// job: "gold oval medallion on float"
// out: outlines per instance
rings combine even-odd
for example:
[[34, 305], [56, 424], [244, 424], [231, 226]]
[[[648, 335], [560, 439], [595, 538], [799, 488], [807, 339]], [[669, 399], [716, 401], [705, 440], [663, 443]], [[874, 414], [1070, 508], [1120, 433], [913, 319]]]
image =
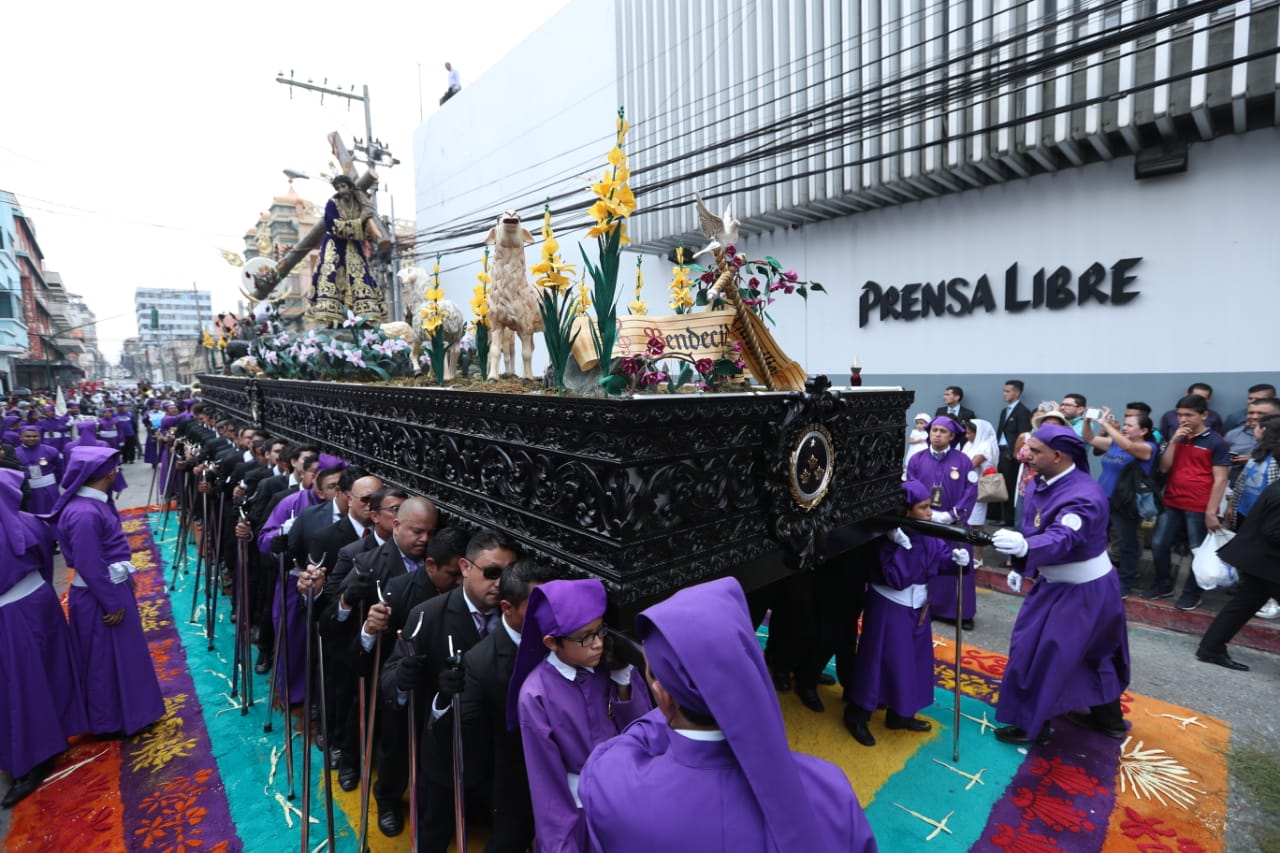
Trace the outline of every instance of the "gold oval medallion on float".
[[835, 458], [835, 448], [830, 432], [820, 424], [812, 423], [803, 429], [790, 454], [789, 483], [791, 493], [798, 506], [807, 511], [818, 505], [825, 497], [830, 487], [834, 472]]

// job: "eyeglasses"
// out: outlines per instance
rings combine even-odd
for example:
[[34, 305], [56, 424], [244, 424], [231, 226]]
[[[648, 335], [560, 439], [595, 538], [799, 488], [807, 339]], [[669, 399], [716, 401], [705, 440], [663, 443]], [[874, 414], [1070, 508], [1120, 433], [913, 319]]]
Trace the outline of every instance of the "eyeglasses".
[[351, 497], [356, 501], [363, 504], [369, 504], [371, 501], [371, 495], [358, 496], [354, 495]]
[[585, 648], [594, 644], [598, 641], [603, 643], [608, 633], [608, 628], [604, 624], [596, 631], [577, 636], [568, 636], [561, 639], [576, 643]]
[[496, 580], [500, 579], [506, 567], [498, 565], [484, 567], [478, 566], [474, 566], [482, 572], [483, 576], [486, 580]]
[[382, 505], [373, 509], [376, 513], [384, 510], [393, 514], [397, 514], [401, 504], [397, 503], [392, 505]]

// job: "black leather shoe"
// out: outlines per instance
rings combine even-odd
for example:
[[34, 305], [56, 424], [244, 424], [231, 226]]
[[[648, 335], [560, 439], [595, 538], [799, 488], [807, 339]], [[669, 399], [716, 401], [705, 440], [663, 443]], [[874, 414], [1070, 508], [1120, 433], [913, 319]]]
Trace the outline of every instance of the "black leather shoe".
[[397, 802], [388, 804], [378, 803], [378, 826], [383, 836], [394, 837], [402, 833], [403, 825], [400, 804]]
[[803, 705], [810, 710], [819, 713], [823, 713], [826, 708], [814, 688], [804, 688], [796, 687], [796, 693]]
[[1123, 740], [1129, 735], [1126, 728], [1122, 726], [1117, 729], [1100, 725], [1092, 713], [1084, 713], [1073, 711], [1063, 715], [1072, 723], [1097, 732], [1116, 740]]
[[823, 686], [834, 686], [837, 682], [835, 677], [830, 675], [825, 672], [821, 672], [817, 678], [817, 684]]
[[[1031, 739], [1023, 729], [1015, 726], [1007, 726], [995, 729], [994, 734], [997, 739], [1005, 743], [1019, 745], [1028, 745], [1032, 743]], [[1049, 743], [1051, 728], [1046, 724], [1041, 730], [1035, 741], [1036, 745], [1044, 746]]]
[[260, 650], [254, 668], [255, 672], [259, 674], [265, 674], [271, 670], [271, 662], [266, 652]]
[[872, 747], [876, 745], [876, 741], [865, 722], [851, 720], [847, 716], [843, 722], [854, 739], [860, 744], [867, 747]]
[[969, 631], [973, 630], [975, 626], [975, 623], [973, 619], [965, 619], [961, 621], [961, 626], [962, 630]]
[[359, 786], [360, 776], [359, 771], [355, 768], [341, 768], [338, 777], [339, 784], [343, 791], [349, 792], [354, 790]]
[[885, 727], [892, 730], [903, 730], [915, 732], [926, 732], [931, 730], [931, 723], [927, 720], [920, 719], [913, 716], [908, 718], [902, 717], [886, 718]]
[[772, 676], [773, 683], [777, 692], [786, 692], [790, 690], [792, 685], [789, 673], [777, 673]]
[[333, 747], [328, 750], [328, 769], [332, 770], [336, 770], [340, 768], [340, 764], [342, 753], [341, 748]]
[[0, 802], [0, 808], [9, 809], [28, 796], [36, 791], [46, 777], [50, 768], [50, 763], [46, 762], [34, 768], [26, 774], [15, 779], [11, 787]]
[[1204, 654], [1197, 652], [1197, 659], [1203, 662], [1215, 664], [1234, 671], [1249, 671], [1249, 666], [1234, 660], [1226, 653], [1208, 654]]

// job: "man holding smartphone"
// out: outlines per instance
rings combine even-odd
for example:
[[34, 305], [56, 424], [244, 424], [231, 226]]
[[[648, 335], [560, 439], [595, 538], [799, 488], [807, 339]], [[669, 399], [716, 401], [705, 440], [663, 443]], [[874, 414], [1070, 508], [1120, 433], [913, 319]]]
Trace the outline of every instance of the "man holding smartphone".
[[[1165, 510], [1160, 516], [1152, 539], [1155, 579], [1153, 586], [1141, 594], [1146, 600], [1171, 597], [1173, 590], [1171, 551], [1179, 526], [1185, 529], [1192, 551], [1202, 543], [1206, 535], [1222, 526], [1217, 513], [1227, 485], [1231, 461], [1229, 446], [1223, 438], [1207, 426], [1208, 402], [1200, 395], [1190, 394], [1178, 401], [1176, 412], [1179, 426], [1173, 433], [1160, 457], [1160, 470], [1168, 475], [1164, 498]], [[1192, 572], [1188, 571], [1186, 582], [1174, 606], [1181, 610], [1194, 610], [1200, 605], [1201, 591]]]

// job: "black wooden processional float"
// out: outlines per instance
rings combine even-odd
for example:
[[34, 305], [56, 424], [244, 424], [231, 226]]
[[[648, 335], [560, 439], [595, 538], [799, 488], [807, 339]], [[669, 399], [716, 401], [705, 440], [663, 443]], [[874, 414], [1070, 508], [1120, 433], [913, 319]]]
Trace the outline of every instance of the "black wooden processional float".
[[822, 375], [808, 380], [805, 391], [646, 395], [623, 399], [504, 393], [390, 385], [254, 379], [209, 375], [200, 377], [204, 399], [277, 436], [312, 443], [393, 484], [430, 497], [442, 512], [442, 523], [494, 527], [512, 535], [530, 555], [560, 568], [569, 577], [599, 577], [610, 591], [610, 623], [628, 629], [638, 611], [688, 585], [732, 574], [750, 591], [861, 543], [871, 531], [868, 521], [901, 505], [900, 475], [906, 412], [915, 393], [896, 389], [834, 389]]

